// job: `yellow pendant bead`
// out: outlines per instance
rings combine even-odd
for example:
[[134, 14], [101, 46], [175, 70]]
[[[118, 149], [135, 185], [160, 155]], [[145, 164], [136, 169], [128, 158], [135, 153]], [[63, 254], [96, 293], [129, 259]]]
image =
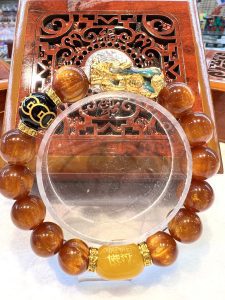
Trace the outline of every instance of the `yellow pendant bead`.
[[140, 252], [138, 245], [130, 244], [131, 245], [113, 246], [103, 246], [99, 248], [98, 253], [98, 259], [96, 271], [99, 276], [107, 280], [124, 280], [134, 278], [142, 272], [144, 268], [144, 263], [143, 258]]

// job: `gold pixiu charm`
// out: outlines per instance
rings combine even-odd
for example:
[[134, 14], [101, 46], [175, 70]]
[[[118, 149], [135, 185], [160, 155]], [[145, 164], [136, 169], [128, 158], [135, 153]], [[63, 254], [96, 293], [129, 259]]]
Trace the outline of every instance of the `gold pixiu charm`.
[[133, 67], [130, 62], [121, 62], [117, 60], [105, 61], [99, 61], [98, 59], [94, 59], [91, 68], [91, 86], [99, 86], [102, 91], [124, 91], [133, 92], [145, 96], [149, 98], [156, 98], [165, 85], [164, 76], [161, 70], [157, 67], [141, 68]]

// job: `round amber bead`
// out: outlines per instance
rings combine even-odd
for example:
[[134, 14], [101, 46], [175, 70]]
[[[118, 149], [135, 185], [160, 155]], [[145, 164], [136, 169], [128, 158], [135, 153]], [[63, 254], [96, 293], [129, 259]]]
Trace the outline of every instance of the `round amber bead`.
[[60, 265], [65, 272], [71, 275], [77, 275], [87, 270], [88, 265], [89, 249], [87, 245], [82, 241], [78, 239], [72, 239], [68, 241], [60, 248], [58, 259]]
[[190, 187], [188, 194], [185, 201], [184, 206], [188, 209], [194, 212], [200, 212], [205, 210], [209, 208], [212, 204], [214, 200], [214, 193], [212, 188], [207, 182], [203, 181], [199, 181], [193, 180]]
[[200, 218], [194, 213], [190, 211], [185, 208], [181, 208], [183, 209], [180, 209], [176, 216], [169, 222], [168, 227], [170, 233], [172, 237], [178, 241], [185, 243], [190, 243], [195, 241], [200, 237], [202, 230], [202, 226]]
[[38, 255], [43, 257], [47, 257], [55, 255], [60, 249], [62, 247], [63, 241], [63, 234], [62, 230], [59, 226], [54, 223], [50, 222], [44, 222], [39, 225], [32, 233], [31, 238], [31, 246], [34, 252]]
[[35, 147], [36, 145], [35, 138], [26, 134], [22, 133], [20, 130], [16, 129], [14, 130], [9, 131], [2, 136], [1, 141], [1, 155], [4, 160], [9, 163], [23, 165], [27, 163], [34, 157], [35, 153]]
[[62, 102], [68, 103], [72, 103], [85, 97], [88, 92], [89, 86], [89, 82], [87, 77], [83, 70], [73, 66], [64, 66], [60, 68], [59, 68], [54, 75], [53, 84], [52, 86], [55, 91], [60, 98], [61, 98]]
[[168, 234], [164, 232], [157, 232], [157, 233], [149, 237], [146, 241], [152, 260], [153, 263], [160, 266], [166, 266], [170, 265], [176, 260], [178, 251], [177, 250], [177, 246], [175, 240]]
[[207, 147], [201, 146], [192, 149], [192, 162], [193, 160], [192, 172], [193, 178], [197, 180], [204, 180], [214, 175], [218, 172], [220, 164], [219, 159], [215, 152], [211, 149]]
[[183, 116], [179, 121], [185, 132], [191, 146], [198, 146], [208, 142], [212, 137], [213, 135], [213, 126], [211, 121], [208, 116], [202, 113], [194, 112]]
[[14, 204], [11, 211], [11, 217], [14, 224], [21, 229], [28, 230], [34, 229], [35, 228], [40, 224], [42, 223], [45, 217], [46, 213], [46, 209], [44, 204], [42, 200], [39, 198], [35, 196], [31, 195], [32, 196], [28, 196], [23, 199], [17, 200]]
[[191, 90], [186, 84], [182, 83], [175, 83], [167, 85], [160, 93], [159, 96], [159, 103], [176, 116], [183, 113], [188, 110], [192, 108], [193, 104], [194, 104], [195, 98]]
[[6, 197], [9, 198], [15, 199], [19, 199], [24, 197], [29, 194], [31, 190], [33, 185], [34, 177], [33, 173], [27, 168], [23, 166], [17, 165], [6, 165], [5, 167], [0, 170], [0, 193]]

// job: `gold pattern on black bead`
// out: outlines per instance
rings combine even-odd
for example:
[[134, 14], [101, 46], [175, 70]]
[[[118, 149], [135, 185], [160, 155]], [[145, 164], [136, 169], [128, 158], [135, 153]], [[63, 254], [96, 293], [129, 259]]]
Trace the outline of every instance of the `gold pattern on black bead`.
[[90, 251], [89, 254], [89, 258], [88, 271], [92, 272], [96, 272], [95, 271], [97, 267], [98, 255], [98, 250], [99, 249], [90, 247], [89, 250]]
[[[27, 101], [31, 100], [30, 101], [28, 105], [23, 105], [23, 101], [20, 107], [21, 111], [24, 115], [28, 116], [31, 121], [37, 126], [41, 129], [47, 129], [55, 119], [57, 116], [55, 112], [51, 111], [49, 107], [46, 103], [42, 103], [40, 99], [36, 96], [32, 94], [28, 97], [26, 97], [24, 101], [29, 100]], [[48, 123], [44, 123], [47, 118], [48, 116]]]
[[24, 123], [20, 122], [18, 126], [18, 129], [22, 132], [26, 134], [34, 137], [37, 136], [38, 133], [39, 132], [25, 125]]
[[49, 88], [46, 92], [46, 93], [50, 99], [54, 102], [56, 106], [58, 106], [62, 104], [62, 101], [61, 100], [56, 93], [52, 88]]
[[145, 242], [141, 242], [143, 243], [138, 244], [139, 250], [143, 258], [144, 264], [146, 266], [150, 266], [152, 263], [152, 261], [149, 249], [148, 248], [146, 243]]

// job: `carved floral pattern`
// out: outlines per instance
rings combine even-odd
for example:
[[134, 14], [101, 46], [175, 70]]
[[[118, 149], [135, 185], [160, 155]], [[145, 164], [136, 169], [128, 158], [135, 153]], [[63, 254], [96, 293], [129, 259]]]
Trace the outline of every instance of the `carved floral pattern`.
[[[98, 101], [95, 101], [84, 106], [67, 117], [68, 124], [64, 128], [64, 134], [66, 135], [91, 137], [95, 136], [108, 135], [126, 136], [137, 135], [143, 138], [144, 136], [153, 134], [160, 132], [159, 125], [149, 112], [141, 107], [133, 104], [126, 99], [122, 100], [118, 100], [114, 98], [109, 98]], [[164, 134], [162, 127], [161, 129], [161, 134]]]
[[[176, 81], [185, 81], [185, 73], [183, 67], [183, 56], [180, 37], [179, 28], [177, 21], [173, 16], [153, 13], [144, 15], [132, 14], [123, 14], [113, 13], [109, 15], [96, 13], [90, 14], [80, 12], [75, 14], [71, 13], [52, 15], [48, 15], [40, 18], [36, 31], [36, 53], [38, 53], [38, 62], [33, 69], [35, 81], [32, 85], [33, 91], [41, 90], [51, 83], [53, 70], [65, 64], [73, 64], [84, 68], [86, 60], [97, 50], [104, 49], [116, 49], [125, 53], [137, 67], [149, 67], [153, 66], [160, 67], [164, 72], [167, 82]], [[121, 103], [111, 101], [109, 102], [94, 103], [81, 109], [78, 115], [68, 118], [65, 122], [63, 131], [69, 127], [69, 134], [76, 135], [78, 134], [74, 126], [78, 124], [84, 128], [79, 130], [79, 135], [93, 134], [102, 135], [111, 133], [112, 135], [143, 134], [152, 134], [154, 130], [149, 130], [149, 123], [151, 118], [144, 116], [137, 107], [131, 105], [125, 102]], [[112, 117], [120, 115], [119, 120], [115, 121]]]

